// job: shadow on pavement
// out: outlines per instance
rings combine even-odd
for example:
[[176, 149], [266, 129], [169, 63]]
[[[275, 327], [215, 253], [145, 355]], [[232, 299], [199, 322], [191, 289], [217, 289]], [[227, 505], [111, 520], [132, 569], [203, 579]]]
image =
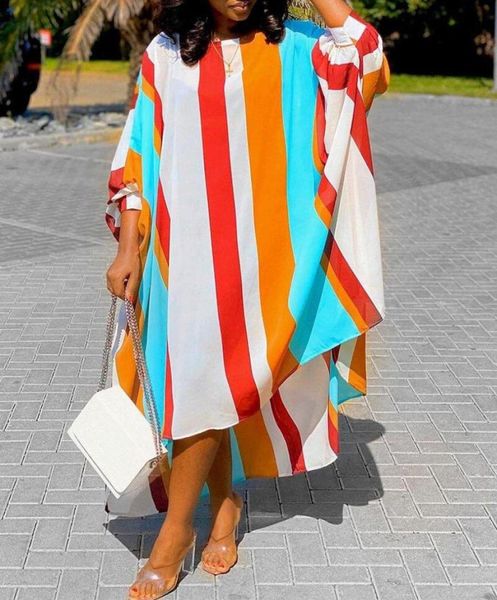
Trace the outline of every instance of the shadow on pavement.
[[[281, 532], [317, 531], [317, 519], [338, 527], [344, 520], [345, 507], [365, 506], [383, 496], [384, 492], [379, 472], [369, 445], [380, 440], [385, 430], [381, 424], [367, 419], [357, 419], [340, 414], [340, 431], [341, 449], [336, 461], [324, 468], [297, 475], [275, 479], [249, 479], [235, 489], [246, 498], [245, 515], [240, 524], [240, 542], [246, 532], [263, 532], [266, 527], [270, 533]], [[165, 515], [154, 515], [142, 518], [117, 518], [110, 520], [107, 526], [108, 531], [120, 539], [125, 546], [139, 558], [148, 557]], [[207, 501], [199, 504], [196, 517], [199, 550], [206, 539], [210, 528], [209, 507]], [[325, 538], [334, 534], [327, 529], [324, 533]]]

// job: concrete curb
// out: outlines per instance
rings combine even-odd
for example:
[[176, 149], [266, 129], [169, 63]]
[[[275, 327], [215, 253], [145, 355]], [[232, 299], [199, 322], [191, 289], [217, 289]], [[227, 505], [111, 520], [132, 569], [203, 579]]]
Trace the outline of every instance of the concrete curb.
[[[95, 143], [102, 142], [117, 143], [123, 127], [109, 127], [86, 131], [74, 131], [50, 134], [39, 134], [31, 136], [23, 136], [0, 139], [0, 151], [13, 151], [31, 148], [48, 147], [58, 145], [65, 145], [79, 143]], [[497, 100], [488, 98], [477, 98], [453, 95], [441, 95], [388, 92], [378, 98], [384, 100], [430, 101], [464, 105], [493, 106], [497, 108]]]
[[48, 147], [56, 145], [63, 145], [81, 143], [117, 142], [120, 136], [122, 129], [121, 127], [107, 127], [96, 130], [64, 132], [45, 135], [41, 134], [30, 136], [23, 136], [0, 139], [0, 152], [5, 151], [13, 151], [31, 148]]

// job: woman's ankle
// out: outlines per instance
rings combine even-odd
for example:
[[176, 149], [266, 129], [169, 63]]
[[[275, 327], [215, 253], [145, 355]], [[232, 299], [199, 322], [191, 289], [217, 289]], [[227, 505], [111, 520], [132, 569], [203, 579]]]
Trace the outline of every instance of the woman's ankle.
[[158, 536], [157, 541], [163, 547], [170, 544], [182, 546], [189, 544], [194, 534], [194, 528], [192, 523], [187, 523], [179, 521], [170, 520], [166, 519]]
[[211, 514], [216, 515], [219, 510], [228, 506], [236, 507], [242, 499], [240, 495], [236, 491], [232, 490], [230, 493], [219, 496], [211, 496], [210, 500]]
[[235, 502], [235, 494], [233, 490], [224, 494], [210, 495], [210, 504], [212, 512], [216, 512], [220, 508], [226, 503], [231, 502]]

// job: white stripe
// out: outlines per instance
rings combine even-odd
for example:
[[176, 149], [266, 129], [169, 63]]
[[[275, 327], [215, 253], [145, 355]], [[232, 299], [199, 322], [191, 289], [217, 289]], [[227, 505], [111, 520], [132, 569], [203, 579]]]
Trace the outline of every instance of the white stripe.
[[[198, 100], [199, 66], [189, 67], [179, 61], [171, 65], [175, 93], [171, 95], [165, 118], [165, 147], [169, 150], [163, 154], [161, 167], [171, 219], [168, 319], [168, 339], [172, 375], [173, 413], [172, 434], [174, 438], [186, 437], [210, 428], [225, 428], [237, 422], [238, 417], [227, 381], [224, 367], [221, 335], [218, 315], [203, 155], [199, 104]], [[174, 123], [174, 127], [168, 127], [167, 123]]]
[[320, 355], [300, 367], [280, 386], [280, 393], [282, 401], [298, 429], [300, 433], [303, 446], [303, 453], [306, 469], [317, 469], [331, 462], [337, 457], [330, 447], [328, 433], [329, 371], [324, 358]]
[[106, 205], [106, 211], [105, 209], [106, 214], [107, 214], [114, 219], [114, 227], [116, 228], [120, 228], [121, 220], [121, 213], [119, 209], [119, 208], [115, 202], [111, 202]]
[[[325, 98], [325, 115], [326, 119], [325, 140], [325, 147], [330, 159], [325, 162], [324, 173], [328, 180], [338, 192], [340, 187], [343, 175], [343, 171], [347, 160], [347, 152], [351, 137], [350, 133], [354, 111], [354, 101], [345, 93], [342, 105], [341, 91], [338, 92], [330, 90]], [[337, 101], [341, 104], [338, 109], [335, 105]], [[332, 128], [328, 133], [328, 127]]]
[[[253, 201], [251, 175], [246, 124], [246, 116], [242, 74], [243, 64], [239, 49], [232, 63], [234, 73], [226, 78], [225, 91], [229, 138], [230, 158], [232, 173], [237, 229], [237, 239], [242, 282], [242, 290], [250, 358], [253, 375], [260, 394], [261, 404], [268, 402], [271, 396], [272, 380], [272, 373], [267, 361], [267, 343], [261, 307], [259, 281], [259, 267], [253, 208]], [[228, 61], [232, 54], [231, 48], [236, 44], [230, 44], [230, 54], [226, 54]], [[227, 46], [223, 44], [223, 53]]]
[[348, 15], [343, 25], [343, 28], [350, 37], [359, 40], [366, 28], [366, 25], [355, 18], [351, 15]]
[[375, 186], [375, 182], [370, 170], [355, 142], [351, 136], [348, 155], [347, 166], [343, 174], [343, 181], [339, 201], [339, 205], [334, 212], [334, 217], [331, 227], [334, 237], [347, 263], [354, 273], [379, 312], [383, 316], [385, 311], [379, 225]]
[[363, 56], [363, 74], [364, 76], [370, 73], [378, 71], [381, 67], [383, 62], [383, 51], [379, 48]]
[[358, 338], [354, 338], [348, 341], [341, 344], [339, 349], [338, 358], [336, 362], [336, 366], [338, 371], [344, 380], [348, 382], [351, 369], [350, 369], [356, 344]]
[[123, 346], [126, 334], [127, 321], [124, 302], [121, 302], [116, 309], [116, 322], [113, 334], [112, 344], [110, 352], [110, 360], [112, 361], [111, 380], [111, 385], [120, 385], [116, 363], [116, 355]]
[[278, 470], [278, 476], [291, 475], [292, 473], [292, 467], [287, 445], [284, 437], [279, 427], [276, 422], [271, 405], [268, 401], [261, 409], [261, 412], [268, 435], [270, 439], [276, 462]]
[[344, 102], [347, 95], [346, 89], [338, 90], [328, 90], [327, 84], [325, 80], [318, 78], [324, 93], [325, 104], [324, 102], [325, 118], [324, 145], [327, 153], [329, 153], [337, 132], [338, 123], [339, 125]]
[[128, 113], [125, 124], [118, 143], [111, 165], [111, 170], [113, 171], [124, 167], [129, 146], [135, 109], [133, 107]]
[[359, 69], [360, 64], [359, 53], [351, 38], [345, 34], [337, 38], [337, 35], [332, 33], [331, 29], [326, 29], [322, 35], [318, 39], [320, 51], [327, 56], [331, 64], [342, 65], [352, 63]]

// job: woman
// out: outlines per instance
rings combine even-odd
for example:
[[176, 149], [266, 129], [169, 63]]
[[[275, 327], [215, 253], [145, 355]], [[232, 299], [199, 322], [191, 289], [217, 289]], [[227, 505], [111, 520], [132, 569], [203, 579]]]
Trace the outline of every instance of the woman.
[[[327, 27], [287, 19], [287, 0], [164, 0], [157, 19], [161, 31], [145, 50], [134, 102], [113, 161], [106, 220], [120, 246], [107, 275], [108, 291], [135, 304], [164, 439], [174, 442], [167, 515], [148, 561], [129, 590], [129, 599], [158, 598], [175, 589], [183, 560], [194, 544], [193, 516], [201, 490], [207, 483], [212, 511], [212, 530], [202, 554], [202, 568], [216, 575], [228, 572], [237, 560], [236, 531], [243, 509], [243, 499], [231, 489], [233, 480], [289, 475], [329, 465], [338, 453], [338, 404], [366, 393], [365, 332], [383, 319], [383, 288], [376, 201], [366, 117], [374, 95], [385, 91], [389, 76], [380, 36], [341, 0], [312, 0]], [[143, 409], [128, 335], [113, 357], [118, 381]]]

